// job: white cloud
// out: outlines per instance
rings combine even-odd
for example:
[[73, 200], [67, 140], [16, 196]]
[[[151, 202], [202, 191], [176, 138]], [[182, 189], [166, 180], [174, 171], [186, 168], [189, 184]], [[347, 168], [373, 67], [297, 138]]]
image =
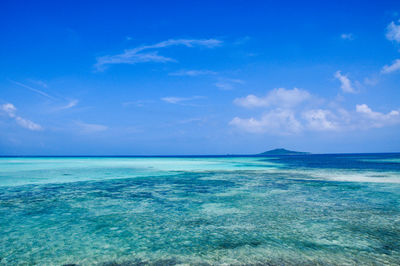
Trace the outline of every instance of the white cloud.
[[219, 82], [215, 83], [215, 86], [220, 89], [223, 90], [230, 90], [234, 89], [236, 83], [237, 84], [244, 84], [244, 81], [239, 79], [221, 79]]
[[208, 70], [180, 70], [180, 71], [169, 73], [169, 75], [174, 76], [192, 76], [209, 75], [213, 75], [217, 74], [216, 72]]
[[390, 125], [400, 124], [400, 112], [397, 110], [393, 110], [386, 114], [378, 112], [373, 111], [368, 105], [364, 104], [360, 104], [362, 105], [356, 105], [356, 112], [360, 114], [361, 114], [361, 118], [362, 126], [367, 128], [372, 127], [378, 128]]
[[132, 64], [150, 62], [158, 62], [162, 63], [167, 62], [172, 62], [176, 61], [175, 59], [163, 56], [158, 54], [158, 51], [147, 51], [151, 50], [173, 46], [198, 47], [213, 48], [221, 45], [222, 41], [215, 39], [173, 39], [150, 45], [145, 45], [130, 49], [125, 50], [124, 52], [120, 54], [103, 56], [97, 58], [97, 62], [94, 67], [99, 71], [105, 70], [106, 65], [115, 64]]
[[33, 122], [27, 119], [23, 118], [19, 116], [16, 116], [15, 119], [16, 121], [20, 126], [33, 131], [42, 130], [42, 127], [40, 125]]
[[5, 112], [9, 117], [15, 117], [16, 110], [17, 110], [15, 106], [14, 105], [10, 103], [6, 103], [6, 104], [1, 105], [1, 110]]
[[262, 115], [261, 119], [257, 119], [253, 118], [244, 119], [237, 117], [232, 119], [229, 124], [237, 127], [245, 131], [253, 133], [266, 133], [282, 135], [296, 133], [300, 132], [303, 129], [300, 123], [295, 117], [294, 111], [282, 109], [276, 109]]
[[304, 112], [303, 112], [302, 116], [304, 119], [306, 123], [307, 128], [313, 130], [319, 131], [328, 130], [337, 130], [339, 129], [338, 125], [334, 121], [335, 117], [331, 111], [329, 110], [318, 109], [314, 110], [308, 110]]
[[386, 74], [394, 72], [398, 70], [400, 70], [400, 59], [396, 59], [391, 65], [385, 65], [381, 71], [381, 73]]
[[400, 24], [396, 24], [392, 21], [387, 27], [387, 30], [386, 37], [388, 40], [395, 41], [400, 43]]
[[35, 131], [42, 130], [42, 127], [38, 124], [17, 115], [16, 116], [17, 109], [14, 105], [10, 103], [5, 103], [7, 104], [0, 105], [0, 110], [4, 112], [7, 116], [15, 120], [16, 123], [22, 127], [30, 130]]
[[87, 134], [101, 132], [107, 130], [108, 128], [107, 126], [99, 124], [95, 124], [87, 123], [80, 121], [76, 121], [75, 123], [80, 129], [81, 133]]
[[336, 78], [341, 82], [341, 88], [343, 92], [348, 93], [356, 93], [356, 90], [354, 89], [350, 80], [346, 75], [342, 75], [341, 72], [342, 71], [337, 71], [334, 76]]
[[341, 38], [345, 40], [354, 40], [355, 37], [354, 36], [352, 33], [343, 33], [342, 35], [341, 33]]
[[266, 133], [276, 135], [294, 134], [306, 131], [347, 131], [374, 128], [381, 128], [387, 126], [391, 126], [400, 124], [400, 110], [393, 110], [387, 113], [375, 112], [365, 104], [356, 105], [356, 110], [350, 112], [343, 109], [308, 109], [302, 110], [280, 109], [279, 108], [273, 109], [262, 115], [260, 119], [252, 118], [242, 118], [236, 117], [231, 120], [229, 124], [247, 132], [254, 133]]
[[[296, 133], [312, 131], [346, 131], [385, 127], [400, 124], [400, 110], [393, 110], [387, 113], [382, 113], [374, 111], [365, 104], [356, 105], [355, 109], [349, 111], [342, 108], [335, 102], [323, 107], [324, 101], [311, 101], [314, 97], [307, 91], [298, 89], [288, 90], [282, 88], [272, 90], [264, 97], [259, 97], [252, 95], [234, 100], [235, 104], [248, 108], [253, 107], [260, 107], [264, 109], [259, 118], [252, 116], [248, 118], [234, 117], [228, 124], [246, 132], [257, 133], [263, 133], [275, 135], [296, 134]], [[308, 104], [299, 104], [306, 101]]]
[[190, 101], [192, 100], [204, 98], [203, 96], [193, 96], [191, 97], [165, 97], [161, 98], [161, 100], [171, 104], [178, 104], [184, 102]]
[[264, 97], [258, 97], [251, 94], [243, 98], [238, 98], [234, 100], [234, 103], [247, 108], [258, 107], [278, 106], [283, 107], [293, 107], [311, 98], [311, 94], [305, 90], [295, 88], [291, 90], [288, 90], [284, 88], [279, 88], [271, 91]]

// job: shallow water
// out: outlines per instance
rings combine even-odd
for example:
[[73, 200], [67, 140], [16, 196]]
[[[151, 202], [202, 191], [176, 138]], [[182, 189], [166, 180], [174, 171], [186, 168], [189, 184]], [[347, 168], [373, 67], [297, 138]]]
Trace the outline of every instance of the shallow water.
[[368, 155], [315, 155], [264, 157], [145, 157], [84, 157], [0, 158], [0, 265], [58, 265], [67, 264], [90, 265], [174, 265], [178, 264], [205, 265], [318, 265], [367, 265], [400, 265], [400, 158], [400, 154], [372, 154]]

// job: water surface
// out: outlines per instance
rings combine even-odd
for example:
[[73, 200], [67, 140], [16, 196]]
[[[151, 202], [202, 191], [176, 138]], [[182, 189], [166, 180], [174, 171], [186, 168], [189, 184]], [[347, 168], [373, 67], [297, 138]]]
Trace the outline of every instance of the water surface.
[[67, 264], [90, 265], [222, 265], [344, 265], [400, 265], [400, 154], [309, 155], [266, 157], [35, 157], [0, 157], [0, 265], [58, 265]]

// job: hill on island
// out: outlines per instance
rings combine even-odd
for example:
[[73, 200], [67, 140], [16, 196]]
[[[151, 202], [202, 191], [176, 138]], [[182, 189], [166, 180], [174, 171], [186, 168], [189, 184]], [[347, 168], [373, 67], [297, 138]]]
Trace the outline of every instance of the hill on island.
[[276, 149], [270, 150], [256, 155], [302, 155], [309, 154], [311, 153], [305, 152], [301, 152], [288, 150], [282, 148]]

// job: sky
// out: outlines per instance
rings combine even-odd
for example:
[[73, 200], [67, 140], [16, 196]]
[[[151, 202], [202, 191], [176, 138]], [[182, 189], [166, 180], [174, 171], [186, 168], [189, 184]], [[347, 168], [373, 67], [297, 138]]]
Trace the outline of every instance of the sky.
[[2, 0], [0, 7], [0, 155], [180, 155], [253, 154], [276, 148], [323, 153], [400, 152], [400, 1], [116, 1], [14, 1]]

